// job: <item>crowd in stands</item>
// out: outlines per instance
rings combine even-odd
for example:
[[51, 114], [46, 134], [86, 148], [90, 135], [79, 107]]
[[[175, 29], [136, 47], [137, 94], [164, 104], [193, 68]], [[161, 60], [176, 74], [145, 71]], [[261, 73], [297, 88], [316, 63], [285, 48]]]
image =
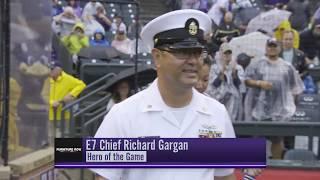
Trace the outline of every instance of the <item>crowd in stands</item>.
[[[318, 94], [318, 88], [315, 81], [308, 72], [309, 68], [319, 65], [320, 52], [320, 8], [312, 10], [310, 2], [302, 0], [266, 0], [262, 1], [244, 0], [172, 0], [163, 2], [173, 10], [180, 9], [196, 9], [207, 13], [213, 22], [212, 34], [206, 35], [209, 64], [210, 77], [203, 76], [209, 85], [206, 93], [226, 105], [232, 120], [237, 121], [249, 120], [262, 121], [283, 121], [290, 120], [296, 110], [295, 99], [300, 93], [311, 94]], [[75, 54], [79, 53], [82, 48], [99, 46], [112, 47], [124, 54], [134, 54], [135, 42], [133, 38], [135, 34], [140, 32], [143, 26], [140, 22], [135, 19], [134, 14], [129, 15], [130, 23], [121, 14], [117, 14], [120, 6], [103, 4], [92, 0], [86, 3], [83, 8], [79, 6], [79, 1], [70, 0], [63, 6], [58, 1], [53, 0], [52, 12], [53, 18], [52, 27], [70, 53]], [[259, 48], [266, 54], [259, 57], [254, 57], [250, 54], [242, 52], [238, 56], [233, 56], [234, 49], [229, 44], [234, 39], [246, 35], [246, 30], [251, 20], [263, 13], [268, 12], [275, 9], [291, 12], [290, 18], [281, 21], [273, 30], [271, 34], [260, 28], [257, 32], [269, 37], [264, 46]], [[119, 101], [114, 99], [108, 107]], [[129, 12], [133, 12], [134, 8], [129, 8]], [[151, 51], [140, 47], [146, 52]], [[135, 28], [138, 22], [138, 29]], [[138, 46], [143, 47], [143, 43]]]
[[[110, 3], [106, 4], [92, 0], [89, 1], [82, 7], [79, 0], [68, 0], [64, 1], [52, 0], [52, 14], [53, 18], [52, 25], [53, 32], [59, 37], [71, 54], [77, 54], [84, 48], [92, 46], [92, 47], [96, 46], [113, 47], [121, 53], [130, 55], [134, 53], [135, 42], [134, 41], [136, 33], [136, 23], [138, 23], [138, 33], [140, 33], [143, 25], [137, 21], [134, 14], [136, 9], [133, 4], [126, 4], [121, 7], [117, 4]], [[123, 19], [126, 18], [126, 23]]]
[[[249, 121], [290, 121], [297, 108], [295, 104], [297, 96], [301, 94], [318, 94], [318, 88], [315, 81], [307, 70], [319, 64], [320, 24], [320, 7], [313, 13], [310, 1], [300, 0], [269, 0], [262, 1], [236, 0], [187, 0], [185, 1], [167, 1], [167, 5], [173, 6], [173, 9], [196, 9], [204, 12], [208, 14], [212, 20], [213, 24], [213, 32], [208, 39], [208, 47], [209, 55], [212, 60], [210, 74], [208, 79], [209, 83], [206, 93], [210, 96], [216, 99], [225, 105], [232, 120], [240, 121], [244, 120]], [[255, 18], [265, 12], [269, 12], [274, 9], [287, 11], [291, 13], [289, 18], [281, 21], [273, 30], [271, 34], [263, 29], [257, 30], [269, 37], [264, 47], [265, 55], [253, 58], [251, 54], [241, 53], [237, 56], [232, 56], [232, 52], [237, 49], [232, 49], [229, 44], [235, 38], [246, 35], [246, 30], [249, 25], [250, 20]], [[292, 141], [284, 146], [284, 142], [289, 140], [280, 137], [268, 138], [272, 143], [270, 152], [268, 154], [274, 158], [278, 159], [282, 157], [285, 148], [293, 148]]]
[[[282, 20], [273, 31], [271, 35], [263, 29], [259, 29], [260, 32], [277, 41], [278, 52], [277, 55], [283, 61], [292, 65], [299, 76], [297, 78], [291, 71], [289, 77], [284, 78], [284, 82], [290, 79], [299, 84], [297, 80], [302, 80], [304, 84], [304, 88], [300, 93], [317, 94], [317, 87], [316, 83], [308, 73], [308, 68], [319, 64], [320, 24], [320, 12], [319, 8], [313, 12], [309, 1], [301, 0], [266, 0], [262, 1], [242, 0], [182, 0], [166, 1], [166, 4], [173, 9], [196, 9], [204, 12], [208, 14], [212, 20], [213, 24], [212, 34], [208, 36], [208, 51], [213, 61], [209, 81], [208, 93], [215, 98], [226, 105], [233, 120], [253, 119], [248, 116], [245, 117], [241, 111], [245, 112], [245, 108], [241, 110], [235, 108], [244, 101], [246, 94], [252, 90], [246, 81], [248, 77], [251, 77], [249, 71], [255, 63], [251, 54], [240, 53], [238, 57], [231, 56], [234, 49], [228, 46], [232, 39], [246, 35], [246, 29], [249, 25], [250, 20], [255, 18], [260, 14], [276, 9], [290, 12], [291, 14], [288, 19]], [[285, 92], [293, 90], [279, 83], [279, 87], [275, 88], [275, 83], [273, 89], [277, 89], [277, 95], [285, 87]], [[265, 49], [266, 56], [254, 57], [259, 60], [266, 59], [268, 52], [268, 46], [259, 48]], [[268, 85], [263, 82], [259, 82], [258, 88], [262, 88], [268, 89]], [[238, 62], [243, 56], [246, 60], [246, 65]], [[270, 79], [271, 73], [266, 73], [268, 77], [262, 77], [262, 80]], [[261, 71], [267, 71], [266, 64]], [[249, 106], [247, 100], [243, 107]], [[290, 110], [289, 117], [295, 112]], [[266, 101], [260, 98], [254, 100], [262, 101]], [[264, 104], [272, 102], [267, 100]], [[276, 96], [274, 91], [272, 96]], [[295, 109], [294, 104], [291, 108]], [[287, 103], [281, 103], [282, 106]], [[246, 69], [248, 65], [249, 69]]]

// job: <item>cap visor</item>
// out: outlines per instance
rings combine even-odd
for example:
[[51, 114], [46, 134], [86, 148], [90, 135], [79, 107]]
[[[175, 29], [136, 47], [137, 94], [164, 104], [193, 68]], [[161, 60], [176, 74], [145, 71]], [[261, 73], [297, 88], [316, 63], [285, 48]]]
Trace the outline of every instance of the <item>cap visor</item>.
[[170, 49], [192, 49], [196, 48], [203, 49], [206, 47], [204, 45], [198, 42], [177, 42], [179, 43], [175, 43], [169, 46]]

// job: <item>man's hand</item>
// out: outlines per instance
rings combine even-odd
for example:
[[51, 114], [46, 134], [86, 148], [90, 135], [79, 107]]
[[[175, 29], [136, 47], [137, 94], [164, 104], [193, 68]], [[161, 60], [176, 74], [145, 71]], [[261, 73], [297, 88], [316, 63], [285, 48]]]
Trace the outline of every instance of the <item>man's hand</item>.
[[99, 13], [98, 16], [100, 18], [104, 18], [106, 16], [102, 13]]
[[272, 89], [272, 83], [271, 83], [267, 81], [258, 81], [257, 83], [258, 87], [259, 87], [264, 90], [268, 90]]
[[60, 102], [58, 101], [54, 101], [56, 102], [53, 102], [52, 106], [55, 108], [57, 108], [60, 104]]
[[253, 177], [255, 177], [261, 174], [262, 170], [263, 169], [252, 168], [248, 168], [250, 169], [244, 169], [243, 171], [244, 173]]
[[71, 95], [70, 94], [66, 95], [63, 99], [63, 101], [67, 103], [73, 101], [75, 98]]

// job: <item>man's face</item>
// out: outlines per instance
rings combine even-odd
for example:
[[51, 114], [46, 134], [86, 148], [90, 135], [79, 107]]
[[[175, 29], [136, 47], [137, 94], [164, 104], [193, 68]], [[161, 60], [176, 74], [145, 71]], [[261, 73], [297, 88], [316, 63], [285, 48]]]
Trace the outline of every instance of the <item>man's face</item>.
[[286, 32], [283, 34], [282, 43], [284, 49], [289, 49], [293, 48], [293, 33], [289, 32]]
[[202, 52], [202, 48], [188, 49], [183, 49], [175, 50], [164, 48], [158, 49], [153, 49], [152, 53], [156, 63], [158, 75], [159, 79], [168, 82], [169, 84], [178, 88], [191, 88], [195, 86], [198, 80], [198, 74], [203, 63], [203, 59], [201, 58]]
[[267, 45], [266, 48], [266, 55], [269, 57], [273, 57], [271, 58], [276, 57], [279, 55], [280, 51], [279, 45], [271, 44], [272, 45]]
[[55, 68], [51, 69], [50, 73], [50, 77], [55, 80], [58, 78], [61, 73], [61, 68], [59, 67], [53, 67]]
[[233, 14], [231, 12], [227, 12], [224, 17], [224, 21], [227, 23], [231, 23], [233, 18]]
[[92, 5], [95, 6], [96, 4], [96, 0], [91, 0]]
[[225, 63], [228, 64], [231, 62], [232, 58], [232, 51], [226, 51], [222, 53], [222, 58]]
[[210, 70], [209, 65], [205, 64], [204, 64], [201, 69], [199, 73], [199, 78], [197, 83], [195, 87], [198, 91], [198, 92], [203, 93], [204, 93], [208, 86], [209, 80], [209, 74]]

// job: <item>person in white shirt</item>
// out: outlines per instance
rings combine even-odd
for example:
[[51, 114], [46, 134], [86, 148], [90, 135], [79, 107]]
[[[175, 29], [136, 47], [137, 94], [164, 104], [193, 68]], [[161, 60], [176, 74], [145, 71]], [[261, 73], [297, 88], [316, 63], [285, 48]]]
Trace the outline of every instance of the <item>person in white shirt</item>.
[[120, 52], [126, 54], [131, 54], [131, 40], [127, 37], [125, 29], [121, 28], [118, 30], [117, 31], [115, 37], [111, 44], [112, 48], [113, 47]]
[[89, 0], [91, 1], [87, 3], [84, 8], [82, 14], [82, 18], [86, 18], [88, 16], [95, 16], [93, 15], [97, 14], [97, 7], [103, 7], [103, 5], [99, 2], [98, 2], [95, 0]]
[[63, 37], [70, 34], [71, 31], [72, 33], [73, 26], [78, 22], [80, 22], [80, 20], [74, 12], [74, 11], [71, 6], [67, 6], [66, 8], [65, 6], [63, 13], [53, 17], [52, 26], [53, 32], [54, 32], [61, 37]]
[[[158, 17], [147, 24], [143, 29], [141, 33], [141, 38], [152, 50], [152, 54], [157, 71], [158, 78], [146, 89], [113, 106], [110, 111], [106, 116], [96, 133], [95, 138], [119, 137], [120, 138], [130, 138], [157, 136], [164, 138], [197, 138], [202, 136], [199, 133], [207, 127], [216, 127], [217, 131], [221, 131], [222, 138], [234, 138], [235, 136], [233, 127], [225, 107], [217, 101], [198, 92], [193, 88], [196, 84], [198, 80], [198, 72], [203, 64], [202, 57], [204, 46], [204, 35], [211, 32], [211, 19], [205, 14], [199, 10], [183, 10], [173, 11]], [[156, 169], [91, 169], [105, 179], [112, 180], [184, 180], [236, 180], [232, 169]]]
[[209, 10], [208, 13], [209, 17], [213, 20], [216, 26], [219, 26], [222, 19], [224, 15], [227, 11], [231, 11], [232, 10], [231, 7], [234, 0], [217, 0], [212, 6]]

